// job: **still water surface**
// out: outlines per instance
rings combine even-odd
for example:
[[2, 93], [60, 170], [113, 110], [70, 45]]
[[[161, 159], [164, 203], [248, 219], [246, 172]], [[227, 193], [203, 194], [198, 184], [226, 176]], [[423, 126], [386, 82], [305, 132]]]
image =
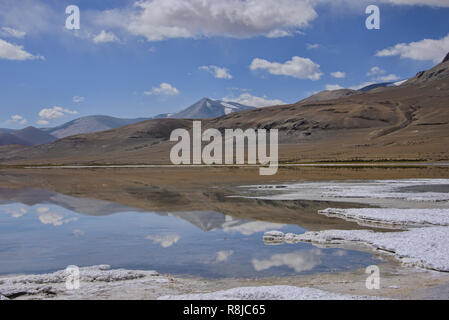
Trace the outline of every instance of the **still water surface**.
[[252, 278], [343, 271], [380, 263], [369, 254], [350, 250], [317, 248], [310, 244], [302, 243], [293, 245], [271, 246], [265, 245], [262, 239], [264, 231], [279, 230], [284, 232], [301, 233], [306, 231], [301, 226], [240, 219], [217, 212], [149, 212], [104, 201], [72, 197], [41, 189], [24, 188], [19, 190], [0, 189], [0, 274], [29, 273], [41, 273], [59, 270], [71, 265], [86, 266], [101, 264], [108, 264], [115, 268], [154, 270], [163, 273], [211, 278]]

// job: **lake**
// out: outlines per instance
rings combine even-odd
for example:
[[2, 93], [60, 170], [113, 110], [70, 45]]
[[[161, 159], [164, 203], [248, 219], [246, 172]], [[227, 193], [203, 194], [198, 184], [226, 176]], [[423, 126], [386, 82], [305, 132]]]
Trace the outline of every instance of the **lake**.
[[[211, 211], [189, 210], [163, 211], [153, 212], [126, 206], [107, 201], [70, 196], [39, 188], [24, 187], [17, 189], [0, 189], [0, 274], [35, 273], [45, 273], [62, 269], [70, 265], [85, 266], [108, 264], [115, 268], [156, 270], [160, 273], [187, 276], [198, 276], [206, 278], [250, 278], [277, 277], [326, 272], [336, 272], [355, 269], [381, 263], [370, 254], [351, 250], [318, 248], [310, 244], [283, 245], [279, 246], [265, 245], [262, 238], [265, 231], [278, 230], [283, 232], [304, 233], [311, 223], [309, 216], [319, 208], [342, 206], [336, 203], [302, 202], [287, 201], [278, 202], [244, 199], [230, 199], [226, 197], [215, 197], [214, 201], [221, 210]], [[256, 210], [249, 218], [241, 218], [245, 207]], [[160, 196], [159, 203], [166, 201], [169, 208], [171, 197]], [[324, 218], [316, 215], [317, 225]], [[261, 212], [261, 219], [257, 220], [257, 212]]]

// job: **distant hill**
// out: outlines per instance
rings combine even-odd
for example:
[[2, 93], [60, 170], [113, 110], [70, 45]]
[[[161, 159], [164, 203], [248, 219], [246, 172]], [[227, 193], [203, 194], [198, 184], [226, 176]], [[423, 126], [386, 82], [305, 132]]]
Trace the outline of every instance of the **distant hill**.
[[30, 144], [22, 139], [19, 138], [13, 134], [9, 133], [0, 132], [0, 146], [11, 145], [18, 145], [29, 146]]
[[19, 138], [29, 143], [29, 145], [37, 145], [49, 143], [54, 141], [57, 140], [56, 137], [44, 131], [34, 127], [30, 126], [23, 129], [16, 131], [12, 134]]
[[300, 101], [299, 103], [311, 103], [321, 101], [337, 99], [350, 96], [356, 94], [357, 94], [361, 93], [355, 90], [345, 89], [340, 89], [338, 90], [328, 90], [322, 91], [307, 98]]
[[12, 133], [0, 132], [0, 145], [14, 145], [33, 146], [43, 144], [50, 143], [58, 139], [42, 130], [38, 129], [34, 127], [28, 127], [20, 130], [8, 130]]
[[327, 90], [319, 92], [307, 98], [300, 101], [299, 103], [311, 103], [330, 100], [338, 99], [347, 97], [363, 93], [380, 88], [395, 87], [403, 84], [406, 81], [400, 81], [396, 82], [377, 83], [369, 85], [357, 90], [347, 89]]
[[148, 118], [124, 119], [107, 116], [98, 115], [83, 117], [74, 120], [53, 128], [42, 129], [59, 139], [74, 135], [104, 131], [148, 120]]
[[156, 118], [163, 118], [186, 119], [198, 119], [215, 118], [219, 117], [235, 112], [253, 109], [254, 107], [244, 105], [234, 102], [228, 102], [217, 100], [213, 100], [208, 98], [204, 98], [189, 107], [177, 113], [171, 114], [162, 114], [155, 117]]
[[2, 128], [0, 128], [0, 133], [12, 133], [16, 131], [17, 130], [12, 129]]

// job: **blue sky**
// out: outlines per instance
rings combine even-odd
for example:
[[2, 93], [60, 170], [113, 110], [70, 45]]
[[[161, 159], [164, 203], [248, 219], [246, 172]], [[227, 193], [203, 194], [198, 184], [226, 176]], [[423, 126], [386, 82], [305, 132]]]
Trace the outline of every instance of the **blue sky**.
[[[191, 0], [141, 0], [137, 6], [136, 1], [64, 0], [0, 0], [0, 127], [18, 128], [30, 125], [41, 127], [54, 126], [81, 116], [100, 114], [129, 118], [153, 116], [162, 113], [175, 112], [190, 105], [203, 97], [232, 100], [259, 106], [295, 102], [323, 89], [356, 88], [368, 83], [400, 80], [408, 78], [440, 61], [449, 50], [449, 0], [308, 0], [260, 0], [256, 1], [234, 0], [211, 1]], [[374, 3], [380, 8], [381, 30], [369, 30], [365, 27], [366, 7]], [[80, 8], [80, 30], [65, 29], [66, 7], [73, 4]]]

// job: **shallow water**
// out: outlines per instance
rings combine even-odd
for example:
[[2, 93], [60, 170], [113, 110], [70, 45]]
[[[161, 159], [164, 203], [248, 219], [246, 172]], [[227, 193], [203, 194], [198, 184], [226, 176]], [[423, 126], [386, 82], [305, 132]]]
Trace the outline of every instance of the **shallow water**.
[[307, 231], [300, 226], [237, 218], [218, 212], [148, 212], [104, 201], [71, 197], [53, 192], [39, 189], [24, 188], [19, 190], [0, 189], [0, 274], [31, 273], [43, 273], [62, 269], [70, 265], [87, 266], [99, 264], [109, 264], [114, 268], [142, 269], [177, 275], [200, 276], [207, 278], [222, 278], [226, 277], [245, 278], [280, 276], [349, 270], [380, 263], [369, 254], [350, 250], [317, 248], [310, 244], [271, 246], [265, 245], [262, 239], [264, 231], [279, 230], [284, 232], [301, 233]]

